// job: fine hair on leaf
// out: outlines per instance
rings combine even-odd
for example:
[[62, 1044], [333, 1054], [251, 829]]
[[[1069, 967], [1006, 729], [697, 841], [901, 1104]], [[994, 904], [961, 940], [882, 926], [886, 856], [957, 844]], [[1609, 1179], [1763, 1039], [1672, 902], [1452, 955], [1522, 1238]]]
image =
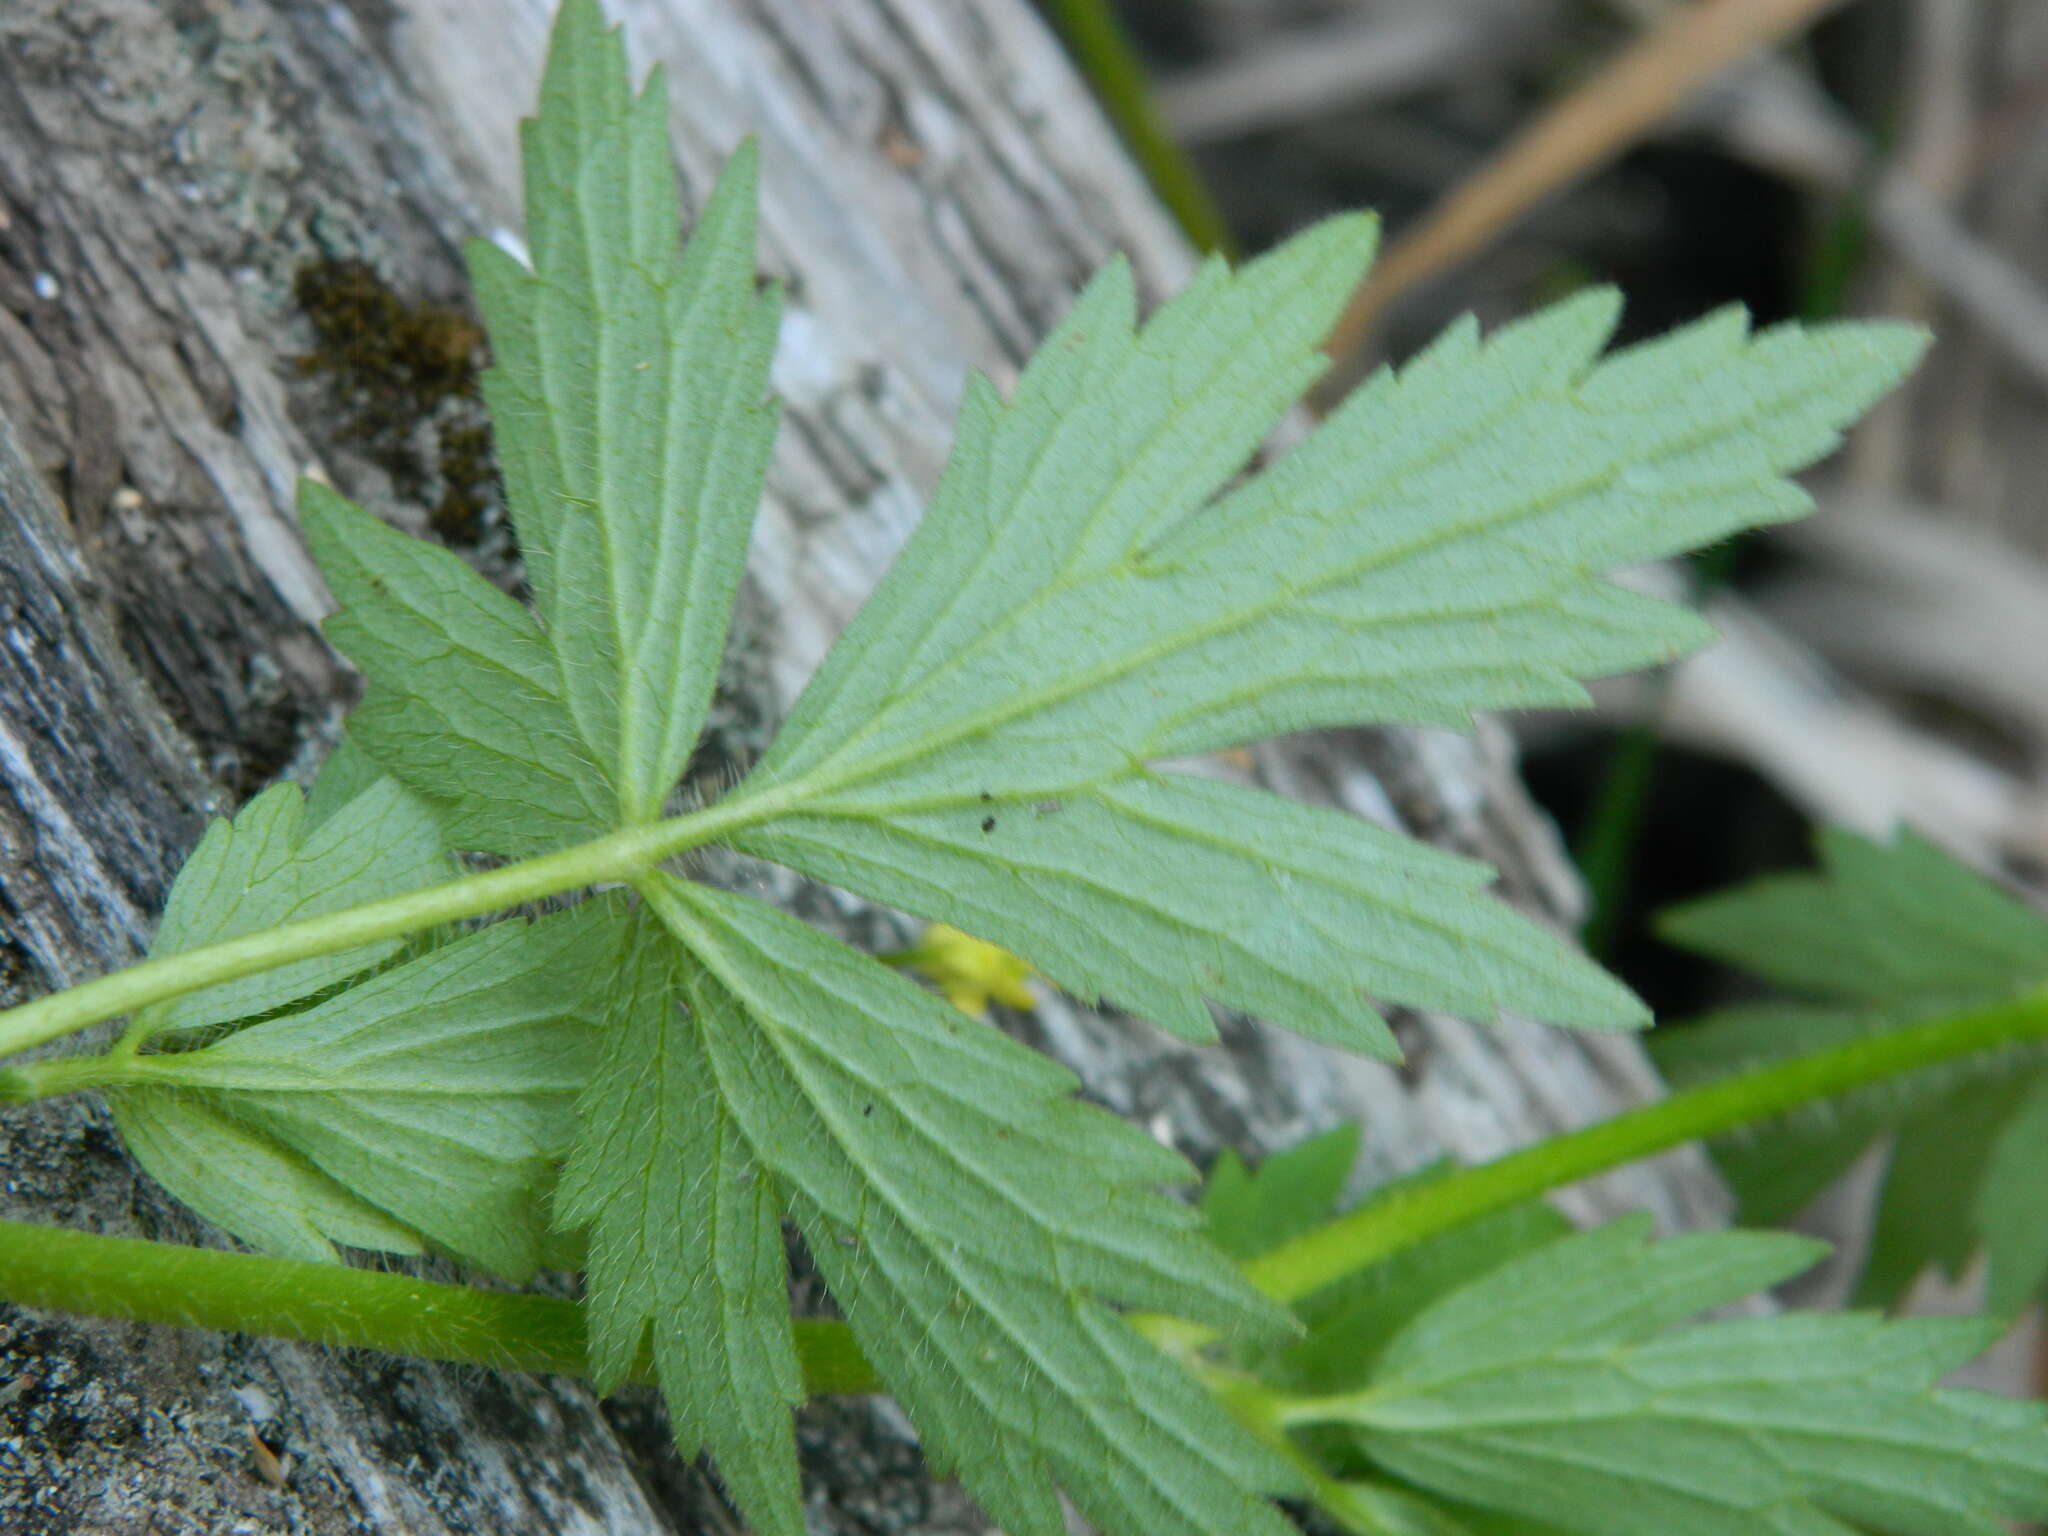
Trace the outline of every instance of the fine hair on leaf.
[[[325, 632], [364, 675], [364, 699], [312, 797], [279, 785], [210, 828], [175, 884], [126, 1039], [73, 1079], [105, 1089], [131, 1151], [173, 1192], [257, 1248], [332, 1265], [353, 1249], [440, 1254], [517, 1282], [552, 1264], [582, 1268], [589, 1368], [603, 1390], [652, 1372], [685, 1455], [707, 1450], [747, 1523], [769, 1536], [806, 1528], [793, 1416], [806, 1382], [789, 1297], [787, 1223], [926, 1449], [1013, 1536], [1066, 1536], [1069, 1506], [1110, 1536], [1285, 1536], [1276, 1498], [1310, 1493], [1358, 1521], [1455, 1532], [1466, 1508], [1544, 1522], [1703, 1446], [1735, 1459], [1740, 1435], [1698, 1427], [1794, 1359], [1841, 1356], [1769, 1429], [1822, 1425], [1805, 1461], [1721, 1499], [1659, 1483], [1658, 1505], [1716, 1535], [1776, 1499], [1820, 1532], [1871, 1508], [1838, 1397], [1881, 1380], [1891, 1434], [1941, 1473], [1915, 1512], [1982, 1514], [1947, 1460], [1971, 1413], [1925, 1391], [1965, 1333], [1721, 1328], [1740, 1370], [1650, 1335], [1807, 1263], [1807, 1244], [1752, 1235], [1646, 1247], [1633, 1225], [1575, 1237], [1524, 1211], [1367, 1285], [1281, 1307], [1239, 1265], [1319, 1223], [1357, 1157], [1348, 1131], [1251, 1172], [1226, 1162], [1199, 1209], [1167, 1192], [1196, 1178], [1179, 1152], [1078, 1096], [1075, 1075], [970, 1013], [1054, 986], [1207, 1042], [1218, 1007], [1385, 1061], [1399, 1058], [1388, 1007], [1615, 1031], [1645, 1026], [1643, 1004], [1560, 935], [1494, 896], [1492, 869], [1336, 809], [1288, 800], [1196, 760], [1274, 734], [1358, 723], [1467, 728], [1478, 710], [1584, 704], [1586, 680], [1673, 660], [1710, 638], [1700, 617], [1606, 578], [1808, 510], [1793, 476], [1914, 365], [1925, 337], [1898, 324], [1753, 327], [1736, 309], [1616, 351], [1617, 295], [1597, 288], [1488, 333], [1464, 319], [1404, 365], [1383, 369], [1270, 466], [1247, 468], [1326, 363], [1318, 347], [1374, 258], [1374, 220], [1333, 217], [1236, 270], [1213, 258], [1148, 318], [1123, 260], [1095, 275], [1007, 392], [969, 377], [951, 455], [916, 534], [808, 682], [761, 760], [709, 802], [675, 814], [676, 790], [705, 730], [778, 422], [770, 381], [783, 300], [756, 272], [761, 151], [742, 142], [683, 226], [660, 71], [636, 90], [597, 0], [565, 0], [522, 146], [528, 260], [479, 240], [468, 257], [493, 356], [483, 384], [531, 606], [321, 485], [301, 487], [302, 526], [339, 607]], [[753, 895], [685, 877], [684, 856], [713, 845], [946, 927], [896, 963], [940, 977], [953, 999]], [[1313, 1393], [1359, 1472], [1322, 1466], [1248, 1410], [1260, 1392]], [[2037, 1509], [2036, 1443], [2016, 1420], [1996, 1430], [2000, 1509]], [[1638, 1419], [1605, 1472], [1588, 1469], [1624, 1397]], [[1517, 1339], [1490, 1322], [1522, 1297], [1544, 1328]], [[1542, 1423], [1539, 1376], [1568, 1387], [1556, 1435]], [[1315, 1368], [1304, 1339], [1347, 1339], [1348, 1366]], [[475, 924], [493, 911], [568, 896], [568, 910]], [[1171, 1324], [1211, 1331], [1214, 1349], [1172, 1347]], [[1526, 1414], [1488, 1417], [1495, 1388]]]

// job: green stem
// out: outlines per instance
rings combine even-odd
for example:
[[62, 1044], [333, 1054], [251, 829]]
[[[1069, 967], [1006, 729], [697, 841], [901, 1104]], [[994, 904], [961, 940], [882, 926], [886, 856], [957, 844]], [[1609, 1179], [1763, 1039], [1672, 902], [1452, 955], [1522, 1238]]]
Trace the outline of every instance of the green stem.
[[750, 798], [730, 800], [694, 814], [627, 828], [570, 848], [404, 894], [281, 925], [244, 936], [152, 959], [0, 1013], [0, 1058], [146, 1006], [301, 960], [407, 935], [596, 884], [630, 879], [659, 863], [776, 813], [799, 788], [791, 785]]
[[1293, 1301], [1430, 1237], [1613, 1168], [1698, 1140], [1716, 1136], [1882, 1080], [1996, 1048], [2048, 1039], [2048, 988], [2006, 1003], [1961, 1013], [1719, 1080], [1444, 1178], [1403, 1188], [1263, 1255], [1248, 1266], [1249, 1277], [1266, 1293], [1283, 1302]]
[[74, 1092], [105, 1089], [157, 1077], [162, 1063], [177, 1061], [178, 1057], [144, 1057], [127, 1051], [104, 1054], [69, 1056], [27, 1063], [12, 1069], [0, 1069], [0, 1105], [29, 1103]]
[[[500, 1369], [587, 1375], [583, 1310], [575, 1301], [444, 1284], [397, 1274], [76, 1232], [38, 1223], [0, 1221], [0, 1298], [17, 1305], [224, 1332], [238, 1331]], [[814, 1395], [868, 1393], [882, 1389], [843, 1322], [801, 1319], [794, 1326], [807, 1391]], [[633, 1379], [651, 1380], [645, 1360]]]
[[[77, 1233], [38, 1224], [0, 1221], [0, 1300], [29, 1306], [225, 1331], [243, 1331], [493, 1367], [586, 1374], [581, 1309], [573, 1302], [448, 1285], [392, 1274]], [[1252, 1262], [1247, 1273], [1267, 1294], [1283, 1302], [1301, 1297], [1429, 1237], [1619, 1165], [1893, 1077], [1978, 1053], [2048, 1039], [2048, 988], [2007, 1003], [1956, 1015], [1724, 1079], [1480, 1166], [1383, 1197]], [[795, 1325], [807, 1386], [814, 1394], [879, 1391], [876, 1378], [842, 1324], [802, 1320]], [[1194, 1355], [1207, 1331], [1163, 1318], [1138, 1318], [1140, 1328], [1206, 1372]]]
[[67, 1056], [26, 1063], [12, 1069], [0, 1069], [0, 1104], [26, 1103], [82, 1091], [104, 1090], [148, 1084], [195, 1088], [248, 1086], [231, 1075], [225, 1083], [212, 1075], [215, 1060], [206, 1049], [149, 1054], [117, 1048], [107, 1053]]
[[1073, 58], [1159, 196], [1197, 248], [1235, 256], [1235, 242], [1199, 171], [1176, 141], [1158, 111], [1143, 66], [1105, 0], [1046, 0], [1046, 5]]

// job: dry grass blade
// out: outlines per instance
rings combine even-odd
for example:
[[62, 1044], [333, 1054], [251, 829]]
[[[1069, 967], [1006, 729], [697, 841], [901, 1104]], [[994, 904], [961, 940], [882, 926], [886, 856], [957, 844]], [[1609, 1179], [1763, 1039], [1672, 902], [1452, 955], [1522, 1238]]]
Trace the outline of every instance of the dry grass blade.
[[1616, 157], [1724, 69], [1803, 27], [1840, 0], [1698, 0], [1619, 53], [1584, 85], [1541, 115], [1483, 168], [1447, 196], [1414, 228], [1392, 243], [1332, 331], [1324, 347], [1340, 363], [1358, 350], [1378, 315], [1403, 291], [1471, 254], [1546, 197]]
[[1547, 13], [1524, 6], [1470, 1], [1433, 7], [1381, 8], [1279, 32], [1246, 52], [1164, 79], [1155, 94], [1161, 113], [1181, 143], [1199, 146], [1312, 121], [1325, 115], [1443, 85], [1523, 49], [1550, 25]]

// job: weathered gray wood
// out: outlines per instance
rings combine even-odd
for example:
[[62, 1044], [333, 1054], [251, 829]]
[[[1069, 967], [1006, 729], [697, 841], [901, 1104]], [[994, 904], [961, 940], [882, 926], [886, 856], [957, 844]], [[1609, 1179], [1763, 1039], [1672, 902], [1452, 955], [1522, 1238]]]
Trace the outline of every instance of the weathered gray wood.
[[[544, 0], [360, 0], [317, 7], [251, 0], [17, 0], [0, 13], [0, 411], [16, 425], [24, 462], [1, 476], [0, 873], [11, 994], [22, 995], [131, 957], [173, 867], [207, 811], [319, 756], [350, 685], [310, 628], [325, 599], [294, 532], [289, 487], [308, 464], [409, 528], [426, 520], [293, 357], [310, 346], [292, 280], [308, 258], [364, 257], [405, 296], [461, 302], [460, 240], [517, 221], [513, 121], [529, 105], [547, 20]], [[791, 283], [777, 383], [789, 403], [717, 719], [716, 754], [743, 764], [912, 525], [941, 462], [965, 368], [1006, 382], [1094, 264], [1123, 249], [1152, 296], [1176, 286], [1191, 260], [1022, 0], [636, 0], [621, 6], [639, 60], [666, 64], [689, 206], [731, 144], [756, 131], [764, 149], [763, 265]], [[658, 1422], [640, 1401], [597, 1409], [582, 1388], [325, 1355], [313, 1350], [8, 1314], [0, 1348], [0, 1530], [228, 1530], [553, 1532], [729, 1529], [702, 1480], [662, 1456]], [[1268, 1149], [1342, 1117], [1365, 1117], [1375, 1178], [1447, 1150], [1482, 1156], [1651, 1090], [1632, 1044], [1428, 1019], [1401, 1021], [1414, 1058], [1399, 1074], [1244, 1025], [1219, 1049], [1192, 1050], [1127, 1021], [1055, 1000], [1016, 1027], [1076, 1065], [1093, 1092], [1191, 1150]], [[1343, 804], [1496, 861], [1516, 900], [1563, 917], [1574, 895], [1548, 829], [1521, 796], [1499, 737], [1354, 733], [1260, 747], [1241, 767], [1282, 788]], [[193, 1239], [197, 1229], [125, 1166], [96, 1108], [53, 1104], [0, 1123], [0, 1212], [106, 1230]], [[818, 1530], [978, 1530], [958, 1493], [928, 1484], [890, 1411], [852, 1403], [808, 1410], [801, 1433]], [[1636, 1174], [1601, 1195], [1695, 1221], [1715, 1208], [1712, 1186], [1690, 1167]], [[770, 881], [768, 890], [853, 938], [886, 939], [899, 920], [823, 891]], [[250, 1469], [247, 1401], [297, 1463], [282, 1493]], [[494, 576], [513, 578], [489, 536], [469, 552]]]

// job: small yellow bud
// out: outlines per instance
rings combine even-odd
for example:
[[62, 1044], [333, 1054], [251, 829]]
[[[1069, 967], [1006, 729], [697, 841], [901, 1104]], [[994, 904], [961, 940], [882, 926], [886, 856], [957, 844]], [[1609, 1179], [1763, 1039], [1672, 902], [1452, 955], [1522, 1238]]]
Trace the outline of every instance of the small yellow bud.
[[898, 968], [914, 970], [931, 980], [954, 1006], [975, 1017], [984, 1017], [991, 1000], [1016, 1009], [1032, 1009], [1036, 1001], [1026, 981], [1033, 973], [1028, 963], [1001, 947], [969, 935], [946, 923], [931, 925], [913, 947], [880, 957], [887, 963]]

